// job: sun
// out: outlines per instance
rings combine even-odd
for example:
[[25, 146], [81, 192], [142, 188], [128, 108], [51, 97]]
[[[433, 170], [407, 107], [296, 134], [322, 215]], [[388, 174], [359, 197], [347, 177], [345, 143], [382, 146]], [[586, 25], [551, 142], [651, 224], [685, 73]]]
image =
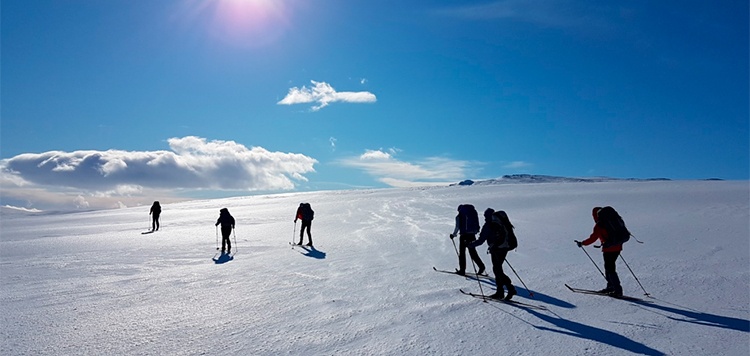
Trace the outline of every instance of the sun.
[[208, 28], [212, 35], [222, 41], [236, 46], [249, 47], [259, 47], [273, 42], [279, 39], [289, 27], [288, 11], [284, 0], [205, 0], [199, 4], [201, 13], [209, 13], [211, 17], [208, 23]]

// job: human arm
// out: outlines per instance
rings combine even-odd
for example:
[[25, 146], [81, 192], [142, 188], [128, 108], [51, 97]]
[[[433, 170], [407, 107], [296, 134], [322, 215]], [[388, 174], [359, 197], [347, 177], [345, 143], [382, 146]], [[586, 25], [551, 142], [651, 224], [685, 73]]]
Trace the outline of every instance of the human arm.
[[490, 223], [485, 223], [482, 227], [477, 240], [469, 244], [470, 247], [475, 248], [480, 246], [486, 241], [487, 241], [491, 234], [495, 233], [492, 229], [490, 225]]
[[456, 237], [459, 231], [459, 216], [456, 216], [455, 221], [455, 225], [453, 233], [450, 234], [450, 238], [452, 239], [452, 238]]
[[603, 242], [605, 238], [604, 235], [606, 232], [605, 231], [597, 225], [595, 225], [591, 234], [590, 237], [583, 241], [576, 241], [576, 242], [579, 246], [580, 247], [589, 245], [593, 243], [600, 238]]

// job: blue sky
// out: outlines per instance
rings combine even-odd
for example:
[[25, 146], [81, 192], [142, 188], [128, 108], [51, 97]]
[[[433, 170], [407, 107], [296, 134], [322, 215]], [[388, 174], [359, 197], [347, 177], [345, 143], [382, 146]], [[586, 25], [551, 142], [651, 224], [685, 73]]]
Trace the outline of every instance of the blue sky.
[[748, 1], [723, 1], [720, 6], [704, 1], [633, 1], [613, 4], [590, 1], [503, 1], [191, 0], [177, 1], [11, 0], [2, 2], [2, 88], [0, 162], [3, 205], [40, 209], [101, 208], [147, 204], [154, 199], [171, 200], [273, 192], [414, 186], [491, 178], [518, 173], [577, 176], [749, 179]]

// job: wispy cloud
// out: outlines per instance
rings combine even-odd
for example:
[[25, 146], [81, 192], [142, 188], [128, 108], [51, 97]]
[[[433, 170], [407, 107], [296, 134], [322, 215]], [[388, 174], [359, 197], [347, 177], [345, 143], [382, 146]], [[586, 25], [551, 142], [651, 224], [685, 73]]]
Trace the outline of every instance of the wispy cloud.
[[382, 183], [395, 187], [404, 187], [445, 184], [452, 183], [464, 179], [471, 164], [467, 161], [455, 160], [439, 157], [432, 157], [416, 162], [403, 162], [394, 157], [400, 151], [396, 149], [380, 150], [367, 150], [359, 156], [342, 159], [339, 163], [345, 166], [361, 169], [370, 175], [375, 177]]
[[329, 140], [331, 147], [331, 148], [334, 152], [336, 148], [336, 145], [337, 139], [334, 137], [330, 137]]
[[311, 111], [317, 111], [333, 102], [362, 103], [372, 103], [376, 102], [376, 96], [368, 91], [356, 92], [337, 92], [329, 83], [312, 81], [312, 87], [308, 88], [304, 86], [300, 88], [296, 87], [291, 88], [286, 96], [276, 104], [283, 105], [289, 105], [300, 104], [317, 103], [317, 105], [312, 106]]
[[510, 169], [522, 169], [529, 168], [533, 166], [531, 163], [522, 161], [512, 161], [514, 162], [510, 162], [503, 165], [503, 168]]
[[[26, 201], [25, 207], [34, 207], [35, 200], [42, 200], [48, 203], [71, 203], [80, 208], [110, 206], [125, 199], [132, 202], [147, 193], [175, 191], [204, 190], [234, 190], [245, 191], [268, 190], [287, 190], [295, 187], [294, 181], [306, 181], [304, 174], [314, 172], [315, 159], [301, 154], [277, 152], [271, 152], [261, 147], [247, 147], [233, 141], [207, 140], [198, 136], [168, 139], [171, 151], [125, 151], [119, 150], [28, 153], [0, 161], [0, 184], [4, 191], [3, 199], [13, 198]], [[91, 201], [97, 202], [96, 206], [92, 206]]]

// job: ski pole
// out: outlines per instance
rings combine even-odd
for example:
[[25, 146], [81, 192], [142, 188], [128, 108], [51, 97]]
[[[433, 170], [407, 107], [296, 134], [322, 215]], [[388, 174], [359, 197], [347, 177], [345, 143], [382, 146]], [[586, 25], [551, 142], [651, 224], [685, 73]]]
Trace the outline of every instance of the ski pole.
[[238, 247], [236, 237], [236, 231], [234, 227], [233, 228], [233, 232], [235, 247], [234, 245], [235, 255], [238, 251]]
[[482, 286], [481, 281], [477, 272], [477, 269], [475, 264], [472, 258], [470, 256], [470, 258], [475, 274], [479, 286], [481, 297], [482, 295], [483, 302], [487, 302], [485, 295], [484, 295]]
[[[588, 253], [583, 247], [584, 246], [579, 246], [581, 249], [588, 257], [595, 266], [600, 273], [605, 279], [606, 281], [606, 277], [604, 274], [601, 270]], [[573, 240], [577, 243], [581, 243], [579, 241], [575, 240]]]
[[297, 220], [295, 220], [294, 223], [293, 233], [292, 237], [291, 244], [294, 245], [294, 243], [296, 232], [296, 226]]
[[218, 229], [218, 225], [214, 226], [216, 227], [216, 250], [219, 250]]
[[453, 244], [455, 252], [456, 252], [457, 258], [460, 258], [460, 256], [454, 240], [452, 237], [451, 240]]
[[534, 293], [528, 288], [512, 266], [506, 258], [505, 261], [508, 265], [519, 280], [524, 286], [529, 293], [530, 297], [534, 298]]
[[[480, 295], [481, 293], [484, 302], [486, 302], [485, 296], [483, 293], [483, 291], [480, 279], [475, 265], [473, 259], [470, 258], [479, 286], [480, 290]], [[455, 239], [451, 238], [452, 244], [453, 242], [454, 249], [456, 253], [458, 258], [460, 259], [460, 256], [454, 240]]]
[[642, 289], [645, 295], [650, 297], [650, 295], [645, 289], [633, 271], [625, 260], [621, 252], [619, 256], [619, 257], [625, 264], [632, 274], [639, 285]]

